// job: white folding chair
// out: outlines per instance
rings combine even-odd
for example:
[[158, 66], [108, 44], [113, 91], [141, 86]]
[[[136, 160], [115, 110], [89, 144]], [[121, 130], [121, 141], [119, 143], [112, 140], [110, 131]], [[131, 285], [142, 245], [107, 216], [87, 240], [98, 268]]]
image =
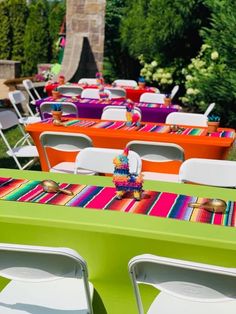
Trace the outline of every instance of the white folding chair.
[[211, 159], [195, 158], [191, 158], [184, 161], [180, 168], [179, 173], [179, 181], [184, 183], [185, 182], [189, 182], [206, 185], [221, 187], [236, 188], [236, 161], [222, 160]]
[[121, 98], [126, 98], [126, 93], [125, 89], [117, 87], [118, 88], [114, 87], [107, 87], [103, 90], [106, 92], [109, 92], [110, 94], [110, 99]]
[[38, 92], [34, 86], [32, 81], [28, 79], [24, 80], [23, 79], [23, 84], [31, 100], [31, 102], [34, 106], [36, 102], [36, 101], [40, 99], [41, 99], [41, 98]]
[[175, 85], [172, 90], [170, 96], [171, 99], [173, 99], [177, 93], [179, 89], [179, 85]]
[[95, 88], [87, 88], [83, 90], [81, 94], [81, 98], [99, 99], [100, 99], [100, 97], [99, 90]]
[[93, 314], [92, 304], [93, 292], [93, 286], [88, 280], [88, 273], [86, 261], [74, 250], [67, 248], [38, 246], [0, 243], [0, 276], [11, 280], [0, 293], [0, 313], [5, 314], [18, 314], [22, 313], [41, 314], [84, 313]]
[[208, 116], [214, 108], [215, 107], [215, 103], [211, 103], [208, 107], [204, 113], [205, 116]]
[[53, 109], [53, 105], [58, 104], [62, 105], [61, 106], [62, 114], [64, 116], [68, 116], [79, 117], [78, 107], [73, 103], [69, 102], [51, 102], [45, 101], [40, 104], [40, 108], [39, 109], [41, 113], [42, 118], [44, 119], [48, 118], [48, 114], [49, 115], [51, 116], [51, 112]]
[[[92, 146], [92, 142], [91, 138], [86, 135], [78, 133], [51, 132], [43, 132], [40, 136], [40, 140], [43, 150], [46, 161], [50, 172], [69, 173], [74, 173], [75, 166], [75, 162], [71, 162], [65, 161], [59, 163], [55, 165], [51, 165], [50, 159], [48, 155], [48, 148], [52, 148], [54, 150], [58, 153], [63, 152], [79, 152], [85, 148]], [[78, 173], [81, 174], [92, 175], [95, 173], [92, 171], [82, 170]]]
[[143, 93], [140, 97], [140, 102], [153, 103], [164, 104], [164, 98], [166, 97], [165, 94], [156, 93], [152, 93], [146, 92], [148, 93]]
[[[126, 107], [124, 106], [107, 106], [105, 107], [104, 108], [101, 116], [101, 120], [109, 120], [122, 121], [126, 121]], [[141, 110], [137, 107], [134, 108], [134, 113], [138, 114], [140, 117], [140, 121], [142, 117]]]
[[[9, 110], [5, 110], [7, 111], [0, 111], [0, 133], [1, 137], [7, 148], [7, 155], [13, 158], [15, 161], [19, 169], [22, 170], [27, 168], [33, 165], [38, 159], [38, 152], [36, 147], [32, 145], [29, 139], [29, 134], [26, 134], [21, 126], [18, 121], [18, 119], [15, 113]], [[11, 147], [4, 133], [4, 131], [9, 129], [16, 126], [17, 126], [22, 134], [23, 137], [18, 140], [14, 146], [15, 147]], [[31, 158], [26, 164], [22, 165], [21, 164], [18, 158], [25, 158]]]
[[208, 313], [220, 314], [224, 313], [231, 314], [235, 314], [236, 302], [236, 268], [229, 268], [182, 260], [157, 256], [149, 254], [144, 254], [131, 259], [128, 266], [133, 286], [139, 314], [144, 314], [144, 310], [141, 296], [139, 288], [139, 284], [143, 284], [150, 285], [160, 291], [149, 308], [146, 314], [169, 314], [173, 313], [180, 314], [188, 313], [195, 314], [210, 314]]
[[[97, 148], [93, 147], [89, 147], [84, 149], [77, 155], [75, 164], [76, 164], [75, 170], [75, 174], [82, 170], [88, 170], [93, 171], [99, 173], [104, 173], [111, 174], [114, 172], [114, 168], [113, 159], [119, 155], [124, 151], [119, 149]], [[132, 151], [129, 151], [128, 158], [129, 159], [130, 173], [140, 174], [142, 163], [139, 155]]]
[[60, 93], [61, 94], [66, 96], [70, 96], [71, 97], [80, 95], [82, 93], [83, 89], [82, 87], [71, 85], [61, 85], [57, 87], [57, 89]]
[[78, 82], [78, 84], [84, 84], [93, 85], [97, 85], [97, 79], [95, 78], [81, 78]]
[[30, 116], [24, 117], [22, 115], [19, 107], [22, 107], [22, 102], [23, 104], [26, 100], [25, 96], [24, 95], [21, 91], [12, 91], [14, 92], [9, 92], [8, 95], [12, 105], [19, 119], [19, 122], [24, 125], [32, 123], [38, 122], [42, 119], [39, 117], [37, 117], [37, 114], [35, 115], [28, 104], [26, 102], [26, 106]]
[[[132, 141], [127, 144], [127, 146], [129, 149], [135, 152], [141, 157], [142, 161], [146, 161], [156, 163], [156, 164], [174, 161], [178, 161], [182, 163], [184, 160], [184, 151], [182, 147], [176, 144], [170, 143], [159, 142], [139, 141]], [[179, 178], [178, 174], [173, 174], [157, 172], [142, 171], [143, 177], [144, 175], [144, 180], [154, 180], [172, 182], [179, 182]]]
[[136, 81], [134, 80], [122, 79], [118, 79], [114, 81], [113, 84], [115, 84], [117, 86], [133, 87], [137, 87], [138, 85]]
[[206, 116], [203, 114], [192, 113], [180, 112], [172, 112], [167, 115], [165, 123], [168, 124], [172, 124], [192, 126], [205, 127], [207, 127], [207, 123], [208, 121], [207, 116]]

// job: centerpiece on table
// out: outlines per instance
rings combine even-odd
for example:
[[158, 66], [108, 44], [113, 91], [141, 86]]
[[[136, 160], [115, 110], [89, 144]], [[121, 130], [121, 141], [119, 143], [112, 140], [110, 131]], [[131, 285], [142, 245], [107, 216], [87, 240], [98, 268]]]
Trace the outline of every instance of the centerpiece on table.
[[116, 198], [120, 200], [121, 199], [122, 199], [127, 192], [132, 192], [133, 194], [134, 199], [138, 201], [142, 199], [143, 176], [142, 174], [130, 173], [128, 156], [129, 152], [128, 148], [125, 148], [122, 154], [114, 158], [113, 163], [115, 167], [114, 169], [113, 180], [114, 185], [115, 183], [116, 191]]
[[60, 95], [60, 93], [58, 89], [56, 88], [52, 90], [52, 96], [53, 100], [55, 100], [59, 99]]
[[96, 79], [98, 87], [100, 85], [104, 85], [104, 80], [102, 72], [97, 72], [96, 75]]
[[164, 101], [164, 105], [165, 107], [169, 107], [171, 104], [171, 98], [170, 94], [165, 94]]
[[52, 113], [53, 124], [58, 125], [60, 122], [61, 124], [62, 118], [62, 111], [61, 104], [54, 103], [56, 104], [52, 104], [52, 108], [51, 115]]
[[104, 89], [103, 85], [100, 85], [99, 88], [99, 98], [105, 102], [109, 102], [109, 96], [110, 96], [108, 92]]
[[60, 75], [58, 78], [58, 85], [64, 85], [65, 83], [65, 76], [64, 75]]
[[142, 77], [139, 77], [138, 81], [138, 85], [139, 89], [145, 89], [146, 85], [146, 83], [145, 78], [141, 76]]
[[208, 118], [208, 133], [217, 132], [218, 126], [219, 128], [220, 121], [220, 117], [216, 115], [210, 115]]
[[127, 119], [126, 125], [129, 126], [133, 125], [138, 126], [140, 126], [141, 122], [141, 119], [139, 114], [137, 113], [135, 113], [135, 104], [132, 100], [128, 99], [126, 102], [126, 121]]

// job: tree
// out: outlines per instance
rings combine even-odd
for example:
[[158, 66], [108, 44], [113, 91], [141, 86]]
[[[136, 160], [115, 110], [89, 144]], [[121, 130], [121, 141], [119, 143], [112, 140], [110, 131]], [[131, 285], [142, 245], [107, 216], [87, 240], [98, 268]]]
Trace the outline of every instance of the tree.
[[9, 17], [8, 2], [6, 1], [0, 1], [0, 30], [1, 28], [0, 35], [0, 59], [10, 59], [11, 49], [11, 42], [10, 23]]
[[49, 31], [51, 42], [52, 47], [51, 56], [51, 61], [56, 61], [57, 63], [58, 54], [58, 50], [56, 46], [57, 40], [58, 42], [60, 28], [62, 24], [66, 14], [66, 6], [65, 1], [60, 1], [56, 0], [55, 2], [54, 0], [50, 6], [49, 16], [48, 21], [49, 19]]
[[24, 38], [24, 53], [25, 63], [23, 68], [25, 75], [30, 75], [36, 72], [38, 63], [47, 63], [48, 61], [50, 44], [48, 26], [48, 18], [47, 14], [48, 10], [48, 6], [47, 1], [43, 0], [38, 0], [32, 2], [29, 7], [29, 16], [27, 20]]
[[27, 7], [26, 2], [25, 0], [9, 0], [9, 13], [11, 29], [12, 39], [12, 44], [11, 59], [19, 61], [23, 61], [24, 59], [24, 47], [23, 36], [24, 38], [26, 20], [28, 11]]
[[201, 0], [152, 0], [148, 1], [144, 0], [130, 0], [126, 9], [126, 17], [122, 22], [121, 31], [123, 44], [127, 47], [131, 55], [137, 57], [142, 54], [147, 61], [156, 60], [162, 66], [169, 66], [175, 63], [181, 63], [189, 61], [196, 53], [200, 48], [202, 41], [199, 35], [200, 28], [208, 24], [209, 11]]

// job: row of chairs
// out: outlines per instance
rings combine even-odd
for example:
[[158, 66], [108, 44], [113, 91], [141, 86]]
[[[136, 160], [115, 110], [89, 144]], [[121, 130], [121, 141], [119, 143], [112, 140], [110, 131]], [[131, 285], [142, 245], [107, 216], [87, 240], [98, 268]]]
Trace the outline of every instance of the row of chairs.
[[[85, 313], [90, 314], [94, 313], [92, 303], [94, 288], [89, 279], [87, 263], [76, 251], [68, 248], [37, 246], [2, 243], [0, 247], [0, 275], [11, 280], [0, 293], [0, 313], [4, 314], [23, 313], [41, 314], [50, 313]], [[159, 291], [147, 312], [149, 314], [178, 313], [207, 314], [211, 312], [218, 314], [224, 313], [231, 314], [235, 313], [236, 302], [235, 285], [236, 273], [235, 269], [171, 258], [147, 254], [132, 257], [128, 264], [128, 269], [132, 284], [139, 314], [144, 314], [144, 308], [139, 288], [140, 284], [150, 285]]]

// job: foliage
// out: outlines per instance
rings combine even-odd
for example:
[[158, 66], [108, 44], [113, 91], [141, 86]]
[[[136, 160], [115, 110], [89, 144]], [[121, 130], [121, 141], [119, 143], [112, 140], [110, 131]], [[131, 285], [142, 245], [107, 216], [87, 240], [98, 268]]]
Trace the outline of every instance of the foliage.
[[32, 2], [29, 7], [29, 15], [26, 26], [24, 40], [24, 54], [25, 58], [24, 73], [25, 75], [29, 75], [36, 72], [38, 63], [44, 63], [48, 61], [49, 48], [50, 41], [49, 43], [48, 22], [47, 15], [48, 9], [47, 0], [38, 0]]
[[58, 58], [58, 48], [57, 43], [58, 41], [60, 28], [63, 22], [64, 18], [66, 14], [66, 5], [64, 0], [62, 1], [61, 1], [56, 0], [51, 3], [50, 8], [48, 19], [49, 23], [49, 32], [52, 45], [52, 49], [51, 56], [50, 55], [51, 62], [56, 62]]
[[158, 62], [154, 60], [150, 63], [145, 63], [145, 61], [142, 55], [139, 58], [140, 62], [143, 67], [140, 72], [140, 75], [144, 76], [147, 81], [153, 85], [155, 85], [155, 81], [157, 83], [163, 93], [167, 93], [170, 92], [170, 89], [173, 83], [173, 74], [176, 68], [172, 67], [167, 67], [163, 68], [159, 66]]
[[121, 28], [122, 42], [128, 49], [131, 55], [137, 57], [142, 54], [147, 61], [156, 60], [160, 66], [172, 66], [176, 59], [180, 59], [180, 63], [186, 62], [194, 55], [201, 45], [201, 39], [199, 35], [199, 29], [208, 23], [207, 18], [209, 14], [208, 10], [201, 0], [149, 0], [151, 1], [142, 0], [138, 1], [134, 0], [130, 0], [127, 5], [126, 10], [126, 18], [123, 19]]
[[11, 59], [19, 61], [23, 61], [24, 59], [24, 45], [23, 40], [22, 40], [24, 35], [25, 29], [26, 20], [28, 11], [26, 3], [26, 0], [10, 0], [8, 1], [9, 9], [9, 14], [11, 27], [12, 47], [11, 55]]
[[216, 111], [220, 116], [223, 125], [236, 127], [236, 114], [235, 110], [236, 100], [236, 51], [235, 53], [236, 39], [235, 31], [236, 19], [235, 15], [236, 9], [236, 3], [231, 0], [206, 0], [207, 4], [212, 11], [211, 23], [210, 27], [204, 29], [202, 33], [205, 43], [197, 57], [193, 58], [189, 66], [183, 71], [186, 79], [185, 88], [186, 86], [186, 95], [181, 99], [185, 102], [193, 106], [197, 106], [199, 110], [205, 110], [209, 103], [214, 102], [217, 104]]
[[0, 59], [10, 59], [11, 50], [10, 27], [9, 10], [7, 1], [0, 1], [0, 30], [1, 28], [0, 35]]
[[123, 0], [107, 0], [106, 3], [105, 33], [105, 56], [104, 69], [103, 73], [106, 81], [112, 81], [118, 77], [126, 78], [130, 77], [134, 77], [138, 76], [139, 70], [139, 63], [135, 60], [129, 56], [127, 48], [122, 47], [120, 35], [120, 26], [121, 22], [124, 17], [124, 8], [127, 1]]

